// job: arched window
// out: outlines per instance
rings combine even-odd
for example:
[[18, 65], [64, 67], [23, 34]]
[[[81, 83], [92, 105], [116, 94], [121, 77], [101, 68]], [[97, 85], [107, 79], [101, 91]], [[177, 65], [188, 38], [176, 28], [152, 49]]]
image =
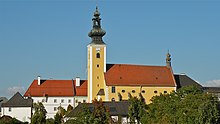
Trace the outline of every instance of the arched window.
[[115, 101], [115, 98], [110, 99], [113, 101]]
[[97, 53], [96, 56], [96, 58], [100, 58], [100, 53]]

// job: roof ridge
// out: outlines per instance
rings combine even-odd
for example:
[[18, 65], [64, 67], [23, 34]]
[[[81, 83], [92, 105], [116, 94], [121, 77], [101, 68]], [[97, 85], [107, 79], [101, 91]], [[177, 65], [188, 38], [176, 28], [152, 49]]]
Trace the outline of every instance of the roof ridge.
[[[111, 64], [114, 65], [120, 65], [133, 66], [143, 66], [141, 67], [145, 66], [156, 67], [168, 67], [164, 65], [165, 66], [161, 65], [147, 65], [133, 64]], [[109, 63], [108, 62], [108, 64], [109, 64]]]

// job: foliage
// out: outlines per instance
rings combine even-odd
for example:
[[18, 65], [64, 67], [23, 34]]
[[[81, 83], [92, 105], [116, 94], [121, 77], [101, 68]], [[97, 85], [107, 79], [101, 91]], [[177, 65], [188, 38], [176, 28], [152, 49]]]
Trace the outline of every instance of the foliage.
[[46, 124], [54, 124], [55, 123], [53, 118], [50, 118], [46, 119]]
[[107, 109], [104, 105], [101, 98], [99, 101], [96, 99], [94, 101], [93, 99], [94, 110], [92, 114], [92, 118], [93, 124], [105, 124], [109, 123], [110, 119], [110, 117], [109, 113]]
[[34, 103], [33, 106], [35, 112], [34, 113], [31, 119], [31, 123], [34, 124], [45, 124], [46, 122], [46, 114], [47, 112], [44, 106], [41, 102], [37, 102], [39, 103]]
[[94, 107], [93, 111], [90, 111], [90, 110], [86, 104], [83, 106], [81, 111], [77, 113], [77, 115], [75, 119], [69, 120], [64, 124], [71, 124], [69, 123], [76, 124], [108, 124], [110, 121], [110, 117], [108, 111], [108, 110], [104, 105], [102, 101], [103, 100], [97, 101], [96, 99], [92, 101], [94, 102], [92, 103]]
[[69, 104], [67, 108], [67, 114], [73, 110], [73, 106], [72, 106]]
[[0, 124], [26, 124], [26, 122], [22, 122], [16, 119], [17, 118], [13, 118], [10, 120], [0, 121]]
[[187, 86], [189, 87], [184, 87], [178, 90], [169, 94], [160, 94], [160, 96], [156, 96], [152, 98], [152, 103], [148, 105], [150, 106], [145, 114], [145, 115], [141, 120], [142, 123], [157, 123], [170, 124], [170, 123], [174, 124], [185, 123], [202, 124], [206, 124], [217, 123], [219, 117], [218, 110], [218, 102], [217, 98], [211, 95], [204, 92], [199, 88], [195, 86]]
[[58, 113], [56, 113], [56, 115], [54, 117], [54, 124], [61, 124], [62, 122], [62, 115]]
[[63, 123], [64, 117], [66, 114], [67, 113], [65, 109], [61, 106], [60, 106], [56, 109], [58, 109], [58, 111], [54, 117], [54, 122], [55, 124], [59, 124]]
[[72, 119], [67, 121], [65, 124], [91, 124], [93, 119], [92, 118], [92, 113], [89, 109], [88, 106], [84, 105], [81, 110], [81, 111], [78, 112], [77, 115], [76, 119]]
[[140, 123], [140, 120], [144, 114], [146, 107], [146, 103], [145, 105], [144, 99], [141, 93], [139, 95], [139, 99], [136, 97], [130, 97], [129, 101], [130, 103], [128, 115], [130, 119], [131, 124], [132, 123], [136, 123], [135, 122], [136, 119], [138, 124]]
[[61, 117], [65, 117], [63, 116], [66, 115], [66, 110], [61, 106], [60, 106], [56, 109], [58, 109], [58, 114], [62, 115], [61, 116]]

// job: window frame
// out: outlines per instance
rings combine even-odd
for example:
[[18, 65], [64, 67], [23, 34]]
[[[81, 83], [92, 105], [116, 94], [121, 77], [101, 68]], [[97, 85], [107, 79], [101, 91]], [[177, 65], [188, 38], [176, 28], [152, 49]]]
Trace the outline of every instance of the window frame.
[[116, 87], [114, 86], [112, 86], [111, 92], [114, 93], [116, 93]]

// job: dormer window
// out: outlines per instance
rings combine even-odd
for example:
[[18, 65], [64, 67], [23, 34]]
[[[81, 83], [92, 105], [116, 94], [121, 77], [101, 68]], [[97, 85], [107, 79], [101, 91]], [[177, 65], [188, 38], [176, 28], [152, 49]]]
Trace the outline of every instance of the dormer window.
[[97, 53], [96, 56], [96, 58], [100, 58], [100, 53]]

